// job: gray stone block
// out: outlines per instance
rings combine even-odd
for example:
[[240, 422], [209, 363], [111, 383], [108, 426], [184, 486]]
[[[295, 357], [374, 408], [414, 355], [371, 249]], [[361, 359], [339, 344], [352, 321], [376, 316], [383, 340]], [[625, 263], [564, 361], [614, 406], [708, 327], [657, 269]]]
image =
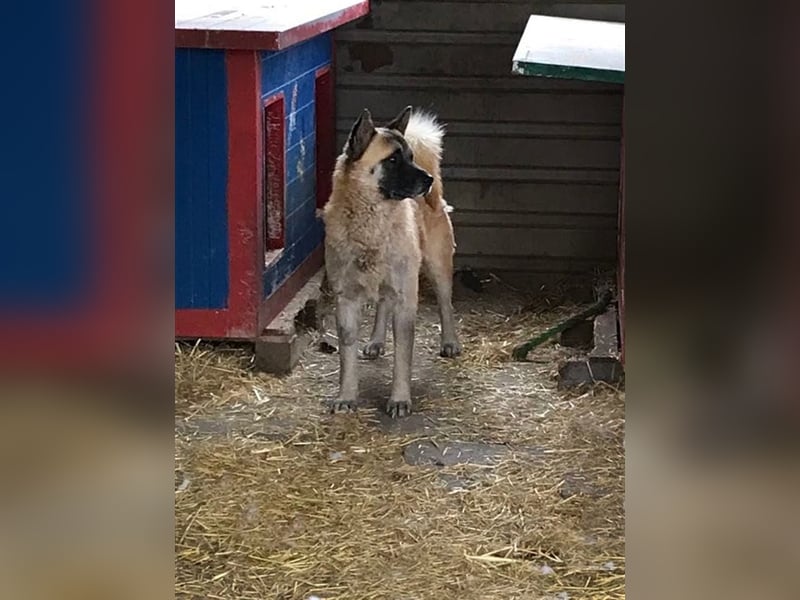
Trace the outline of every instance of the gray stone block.
[[307, 331], [285, 335], [265, 335], [258, 338], [255, 343], [255, 369], [268, 373], [281, 375], [290, 373], [311, 341], [311, 336]]
[[593, 322], [593, 348], [591, 352], [591, 356], [604, 357], [612, 357], [616, 358], [619, 354], [618, 327], [617, 323], [618, 321], [616, 309], [612, 303], [606, 311], [596, 317]]
[[622, 365], [616, 357], [591, 356], [585, 359], [568, 361], [559, 369], [558, 378], [558, 388], [572, 387], [587, 384], [593, 384], [601, 381], [611, 384], [617, 383], [622, 379], [623, 373]]

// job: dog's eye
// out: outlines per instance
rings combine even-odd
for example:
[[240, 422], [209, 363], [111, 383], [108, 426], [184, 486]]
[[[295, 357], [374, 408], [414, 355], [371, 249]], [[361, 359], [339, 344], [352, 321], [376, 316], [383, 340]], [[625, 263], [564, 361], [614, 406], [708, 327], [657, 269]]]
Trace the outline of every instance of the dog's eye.
[[393, 155], [389, 157], [388, 162], [393, 164], [397, 162], [397, 157], [394, 155]]

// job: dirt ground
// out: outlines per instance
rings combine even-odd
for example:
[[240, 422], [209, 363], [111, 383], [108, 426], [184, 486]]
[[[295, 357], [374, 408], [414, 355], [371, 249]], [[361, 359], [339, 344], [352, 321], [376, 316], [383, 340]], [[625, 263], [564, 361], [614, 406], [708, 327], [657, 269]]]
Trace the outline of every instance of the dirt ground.
[[575, 309], [574, 305], [546, 301], [495, 285], [480, 294], [460, 289], [455, 302], [465, 354], [455, 361], [438, 357], [438, 325], [434, 301], [424, 296], [418, 326], [413, 390], [415, 414], [395, 423], [382, 414], [391, 381], [391, 336], [385, 358], [360, 362], [363, 407], [354, 414], [328, 415], [324, 404], [336, 391], [339, 357], [310, 348], [293, 374], [283, 379], [253, 372], [248, 349], [206, 344], [176, 346], [176, 592], [179, 598], [370, 600], [378, 599], [549, 600], [624, 598], [624, 392], [605, 385], [578, 391], [558, 391], [555, 377], [559, 364], [574, 351], [550, 343], [533, 352], [526, 363], [509, 362], [513, 345], [549, 327]]

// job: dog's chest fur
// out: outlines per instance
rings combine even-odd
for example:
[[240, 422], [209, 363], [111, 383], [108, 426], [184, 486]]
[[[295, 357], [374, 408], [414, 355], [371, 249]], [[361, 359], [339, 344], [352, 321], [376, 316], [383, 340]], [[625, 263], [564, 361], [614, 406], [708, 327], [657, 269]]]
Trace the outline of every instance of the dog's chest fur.
[[352, 197], [333, 199], [326, 207], [324, 215], [326, 231], [326, 261], [329, 278], [335, 292], [352, 297], [364, 297], [371, 300], [377, 299], [381, 287], [392, 289], [397, 288], [397, 280], [405, 275], [397, 271], [413, 271], [415, 277], [418, 272], [421, 258], [416, 219], [416, 208], [412, 200], [397, 201], [383, 200], [377, 202]]

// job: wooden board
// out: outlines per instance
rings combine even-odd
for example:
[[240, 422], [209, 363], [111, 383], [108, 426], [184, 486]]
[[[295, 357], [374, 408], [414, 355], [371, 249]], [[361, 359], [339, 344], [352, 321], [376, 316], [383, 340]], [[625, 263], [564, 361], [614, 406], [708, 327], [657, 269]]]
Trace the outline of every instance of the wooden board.
[[175, 23], [176, 47], [187, 47], [224, 49], [279, 50], [298, 43], [364, 16], [369, 12], [369, 0], [316, 0], [269, 2], [262, 0], [175, 0]]
[[565, 78], [616, 83], [624, 83], [625, 61], [625, 23], [531, 15], [513, 58], [512, 71], [518, 74], [536, 76]]

